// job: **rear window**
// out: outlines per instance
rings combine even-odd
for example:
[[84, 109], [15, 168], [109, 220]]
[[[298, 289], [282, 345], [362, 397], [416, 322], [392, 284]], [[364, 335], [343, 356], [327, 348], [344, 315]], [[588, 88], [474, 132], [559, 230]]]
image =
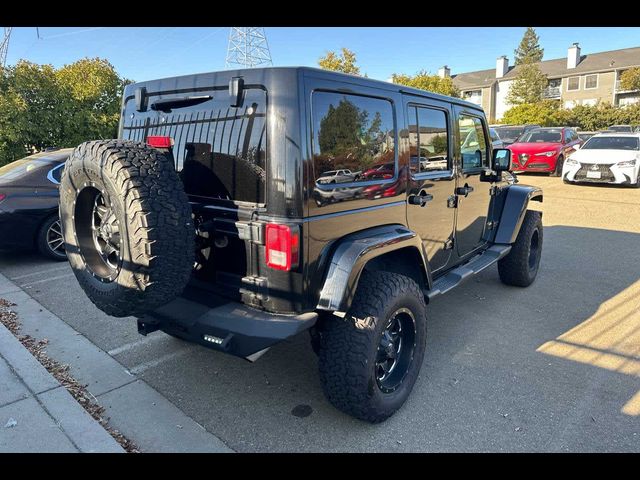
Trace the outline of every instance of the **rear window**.
[[11, 163], [0, 168], [0, 182], [6, 182], [26, 177], [35, 172], [43, 168], [51, 165], [50, 161], [39, 160], [30, 158], [26, 158], [24, 159], [18, 160]]
[[[171, 136], [174, 142], [173, 151], [175, 164], [188, 194], [192, 196], [261, 204], [265, 203], [267, 142], [266, 133], [267, 92], [259, 88], [245, 88], [242, 107], [231, 107], [227, 87], [214, 88], [208, 93], [214, 98], [196, 105], [174, 108], [169, 112], [136, 112], [126, 115], [122, 133], [124, 138], [143, 142], [148, 136]], [[161, 99], [171, 98], [176, 95], [168, 94], [162, 97], [150, 97], [149, 104]]]
[[523, 135], [518, 141], [522, 143], [558, 143], [562, 142], [562, 134], [561, 130], [531, 130]]
[[[319, 184], [346, 183], [369, 181], [377, 179], [389, 179], [395, 177], [395, 125], [392, 105], [390, 101], [377, 98], [320, 91], [315, 91], [312, 98], [314, 170], [316, 174], [315, 182]], [[334, 175], [337, 169], [349, 170], [339, 175]]]

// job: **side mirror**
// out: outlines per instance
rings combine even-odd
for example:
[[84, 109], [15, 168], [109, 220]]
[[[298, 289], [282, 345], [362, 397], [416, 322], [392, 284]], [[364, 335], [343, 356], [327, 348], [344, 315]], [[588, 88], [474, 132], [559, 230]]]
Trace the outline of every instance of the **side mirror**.
[[512, 154], [510, 149], [505, 148], [493, 149], [492, 164], [492, 169], [496, 172], [510, 171], [512, 167]]

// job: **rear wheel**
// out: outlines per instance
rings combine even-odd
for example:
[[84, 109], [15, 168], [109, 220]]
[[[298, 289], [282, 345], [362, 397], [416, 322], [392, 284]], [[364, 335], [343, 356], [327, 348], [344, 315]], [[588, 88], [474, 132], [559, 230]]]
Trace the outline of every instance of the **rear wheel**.
[[515, 243], [513, 245], [510, 253], [498, 262], [498, 269], [501, 280], [505, 284], [523, 287], [529, 286], [536, 278], [538, 271], [541, 257], [543, 238], [543, 230], [540, 212], [531, 210], [527, 210]]
[[334, 406], [346, 413], [360, 419], [374, 423], [384, 421], [401, 407], [409, 396], [420, 371], [426, 347], [426, 307], [423, 294], [416, 282], [403, 275], [383, 271], [369, 272], [365, 271], [362, 276], [351, 308], [344, 318], [333, 316], [325, 320], [320, 338], [319, 360], [320, 376], [325, 395]]
[[118, 140], [86, 142], [75, 149], [67, 161], [60, 184], [60, 211], [65, 243], [70, 264], [82, 288], [93, 303], [107, 314], [118, 317], [142, 314], [170, 301], [180, 294], [189, 279], [194, 263], [195, 237], [189, 202], [173, 164], [166, 156], [145, 144]]
[[58, 215], [52, 215], [43, 222], [38, 232], [36, 241], [38, 250], [41, 254], [50, 259], [58, 261], [63, 261], [67, 259], [62, 231], [61, 223]]

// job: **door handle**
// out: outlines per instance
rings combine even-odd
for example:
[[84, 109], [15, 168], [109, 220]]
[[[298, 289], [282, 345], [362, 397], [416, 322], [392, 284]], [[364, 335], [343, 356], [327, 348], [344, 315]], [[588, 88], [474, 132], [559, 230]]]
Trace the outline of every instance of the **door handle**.
[[455, 191], [457, 196], [458, 195], [462, 195], [465, 197], [467, 197], [469, 193], [473, 192], [474, 188], [473, 187], [468, 185], [466, 183], [464, 187], [457, 187]]
[[423, 208], [429, 201], [433, 200], [433, 195], [427, 193], [423, 190], [417, 195], [410, 195], [408, 198], [408, 202], [413, 205], [417, 205]]

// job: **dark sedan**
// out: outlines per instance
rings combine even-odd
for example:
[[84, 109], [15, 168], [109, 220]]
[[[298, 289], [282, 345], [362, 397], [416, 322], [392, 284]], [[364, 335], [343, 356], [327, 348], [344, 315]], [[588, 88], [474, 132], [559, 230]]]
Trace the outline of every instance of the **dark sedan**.
[[48, 258], [56, 260], [65, 260], [66, 258], [58, 214], [58, 202], [59, 196], [58, 187], [65, 162], [73, 149], [60, 149], [36, 154], [0, 167], [0, 249], [36, 249]]

